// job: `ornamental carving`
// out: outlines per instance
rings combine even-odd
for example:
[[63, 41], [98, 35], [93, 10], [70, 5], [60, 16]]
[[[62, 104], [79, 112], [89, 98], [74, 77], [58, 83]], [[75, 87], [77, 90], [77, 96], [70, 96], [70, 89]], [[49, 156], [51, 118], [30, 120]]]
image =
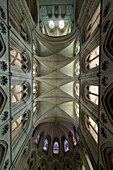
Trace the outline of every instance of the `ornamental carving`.
[[3, 170], [6, 170], [8, 166], [9, 162], [9, 160], [8, 158], [5, 162]]
[[101, 127], [101, 131], [102, 137], [106, 139], [107, 138], [107, 134], [105, 128]]
[[5, 26], [1, 21], [0, 24], [0, 29], [1, 33], [6, 34], [7, 30], [6, 32], [6, 27]]
[[2, 131], [2, 135], [4, 135], [8, 132], [9, 128], [9, 125], [7, 123], [2, 129], [1, 133]]
[[107, 78], [109, 77], [105, 76], [101, 79], [101, 82], [103, 86], [107, 86], [108, 84], [109, 79]]
[[3, 110], [7, 100], [7, 97], [5, 93], [1, 87], [0, 88], [0, 115], [2, 113], [2, 109]]
[[104, 10], [103, 17], [106, 17], [107, 16], [111, 6], [111, 5], [110, 1], [109, 4], [108, 2]]
[[103, 33], [106, 33], [108, 30], [110, 26], [110, 20], [107, 20], [104, 25], [103, 28]]
[[0, 14], [1, 18], [6, 19], [6, 15], [3, 8], [0, 6]]
[[0, 35], [0, 58], [3, 56], [6, 50], [6, 47], [1, 34]]
[[8, 66], [7, 67], [7, 63], [4, 61], [0, 61], [0, 68], [2, 71], [6, 71]]
[[1, 119], [2, 121], [6, 121], [8, 118], [8, 111], [4, 111], [1, 115]]
[[5, 76], [1, 76], [0, 79], [0, 84], [4, 86], [5, 85], [8, 83], [8, 78]]
[[102, 122], [106, 124], [108, 121], [108, 117], [104, 114], [106, 113], [101, 113], [101, 118]]
[[109, 63], [106, 59], [104, 62], [103, 60], [102, 66], [102, 70], [105, 71], [109, 68]]

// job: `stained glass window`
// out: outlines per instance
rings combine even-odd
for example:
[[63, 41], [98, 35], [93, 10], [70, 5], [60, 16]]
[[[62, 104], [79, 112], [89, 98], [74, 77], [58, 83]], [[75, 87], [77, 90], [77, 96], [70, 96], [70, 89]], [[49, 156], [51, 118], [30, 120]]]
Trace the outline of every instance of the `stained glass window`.
[[35, 144], [38, 145], [40, 139], [40, 135], [39, 135], [36, 137]]
[[48, 139], [45, 139], [44, 143], [43, 150], [47, 152], [48, 151], [48, 147], [49, 143]]
[[59, 143], [56, 141], [55, 140], [53, 147], [53, 152], [54, 154], [58, 154], [59, 152]]
[[77, 142], [74, 136], [72, 136], [74, 146], [78, 145], [77, 144]]
[[64, 152], [68, 152], [69, 151], [69, 147], [68, 142], [67, 140], [64, 140]]

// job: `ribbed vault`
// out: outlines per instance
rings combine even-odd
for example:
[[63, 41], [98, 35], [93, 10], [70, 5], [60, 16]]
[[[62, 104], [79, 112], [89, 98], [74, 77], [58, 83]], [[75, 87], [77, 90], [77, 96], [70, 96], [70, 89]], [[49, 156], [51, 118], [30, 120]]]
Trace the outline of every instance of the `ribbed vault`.
[[[35, 100], [40, 103], [39, 106], [39, 110], [37, 114], [38, 116], [38, 120], [37, 124], [47, 122], [73, 122], [75, 125], [76, 119], [76, 117], [74, 111], [74, 104], [75, 100], [74, 93], [74, 80], [75, 82], [74, 73], [74, 66], [75, 58], [73, 55], [74, 41], [74, 37], [72, 40], [72, 36], [70, 33], [71, 40], [69, 45], [69, 35], [67, 35], [67, 40], [65, 35], [65, 43], [63, 44], [59, 44], [56, 40], [53, 44], [49, 43], [51, 39], [52, 41], [56, 39], [49, 37], [49, 41], [45, 38], [47, 42], [46, 46], [44, 41], [42, 46], [42, 42], [40, 42], [40, 37], [39, 35], [38, 40], [40, 45], [39, 49], [41, 49], [40, 51], [40, 55], [34, 57], [38, 60], [40, 67], [40, 69], [39, 76], [35, 78], [39, 83], [39, 89], [40, 89], [38, 98]], [[46, 54], [43, 55], [43, 48], [45, 52], [46, 50]], [[68, 43], [67, 45], [66, 40]]]

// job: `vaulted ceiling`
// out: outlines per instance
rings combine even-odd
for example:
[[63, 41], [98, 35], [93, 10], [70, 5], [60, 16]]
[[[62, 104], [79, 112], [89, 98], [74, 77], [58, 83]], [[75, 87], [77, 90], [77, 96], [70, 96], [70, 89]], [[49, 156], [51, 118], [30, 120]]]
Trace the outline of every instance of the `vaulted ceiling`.
[[[46, 135], [55, 134], [51, 137], [57, 137], [61, 137], [59, 132], [62, 131], [62, 135], [68, 136], [70, 130], [73, 134], [73, 126], [78, 126], [78, 118], [75, 112], [75, 102], [79, 99], [76, 99], [75, 94], [75, 83], [79, 79], [76, 77], [74, 77], [75, 73], [75, 61], [76, 59], [74, 55], [75, 39], [76, 41], [75, 33], [73, 29], [74, 25], [74, 17], [75, 1], [71, 0], [50, 1], [46, 0], [43, 1], [39, 0], [37, 2], [38, 20], [35, 35], [34, 42], [38, 44], [37, 53], [35, 57], [39, 64], [39, 76], [34, 78], [38, 82], [39, 88], [39, 95], [35, 102], [39, 102], [39, 109], [37, 113], [37, 121], [34, 123], [37, 125], [41, 124], [40, 126], [42, 127], [42, 123], [45, 128]], [[64, 26], [61, 30], [58, 24], [62, 19], [64, 22]], [[54, 25], [50, 25], [50, 21], [54, 21]], [[51, 128], [52, 124], [55, 128]], [[52, 130], [46, 130], [50, 129]]]

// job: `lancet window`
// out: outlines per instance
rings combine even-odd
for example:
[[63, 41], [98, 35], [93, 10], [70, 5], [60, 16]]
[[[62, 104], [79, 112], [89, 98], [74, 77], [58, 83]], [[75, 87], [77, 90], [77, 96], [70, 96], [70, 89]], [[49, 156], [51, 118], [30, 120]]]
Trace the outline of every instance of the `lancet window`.
[[15, 66], [19, 68], [25, 72], [28, 72], [29, 70], [29, 62], [27, 57], [23, 54], [14, 49], [11, 48], [10, 51], [10, 64], [13, 66]]
[[99, 64], [99, 46], [97, 47], [91, 52], [87, 55], [86, 60], [86, 64], [85, 65], [86, 69], [89, 69], [87, 70], [97, 67]]
[[100, 22], [100, 4], [99, 4], [92, 17], [89, 22], [85, 32], [85, 40], [87, 40], [95, 30], [99, 24]]
[[15, 103], [21, 100], [26, 98], [28, 94], [28, 85], [25, 83], [24, 83], [20, 85], [12, 85], [11, 88], [11, 102], [14, 103]]
[[23, 130], [23, 128], [24, 130], [26, 126], [28, 121], [29, 112], [24, 112], [21, 116], [16, 119], [12, 124], [12, 139], [15, 139]]
[[87, 88], [87, 99], [91, 101], [93, 103], [97, 105], [98, 105], [98, 86], [94, 85], [89, 85], [91, 86], [87, 86], [86, 90]]

